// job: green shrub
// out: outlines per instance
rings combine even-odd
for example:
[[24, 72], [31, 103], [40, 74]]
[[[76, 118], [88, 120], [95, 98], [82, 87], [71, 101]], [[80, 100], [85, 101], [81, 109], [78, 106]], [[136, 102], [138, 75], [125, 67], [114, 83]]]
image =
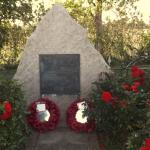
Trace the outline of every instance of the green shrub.
[[126, 71], [122, 71], [117, 74], [116, 73], [112, 75], [105, 74], [105, 80], [101, 80], [94, 83], [95, 87], [93, 90], [92, 97], [94, 105], [93, 110], [89, 112], [91, 117], [95, 119], [97, 132], [104, 135], [104, 143], [106, 150], [139, 150], [143, 143], [145, 138], [150, 137], [150, 127], [149, 129], [150, 121], [150, 98], [149, 100], [150, 95], [149, 90], [150, 92], [150, 87], [145, 84], [149, 82], [149, 80], [144, 81], [144, 71], [135, 66], [133, 66], [131, 72]]
[[23, 98], [23, 94], [21, 90], [21, 86], [15, 81], [7, 80], [2, 80], [1, 78], [0, 83], [0, 98], [1, 102], [8, 101], [11, 103], [12, 107], [12, 113], [11, 117], [7, 120], [0, 120], [0, 150], [22, 150], [25, 148], [26, 138], [27, 140], [27, 135], [29, 135], [29, 131], [25, 121], [25, 102]]

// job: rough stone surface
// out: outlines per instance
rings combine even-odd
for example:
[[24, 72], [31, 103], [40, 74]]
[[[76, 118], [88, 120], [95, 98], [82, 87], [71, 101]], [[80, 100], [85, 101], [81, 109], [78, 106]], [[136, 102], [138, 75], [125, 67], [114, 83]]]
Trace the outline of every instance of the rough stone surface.
[[51, 99], [58, 105], [60, 112], [61, 116], [60, 114], [60, 120], [58, 126], [59, 127], [67, 127], [66, 122], [66, 113], [67, 109], [72, 102], [76, 99], [77, 99], [77, 96], [75, 95], [70, 95], [72, 96], [66, 95], [59, 96], [57, 95], [49, 95], [50, 99]]
[[98, 79], [98, 76], [100, 72], [108, 71], [109, 67], [104, 60], [100, 53], [96, 50], [94, 48], [87, 38], [87, 35], [85, 29], [75, 22], [63, 7], [59, 5], [54, 5], [52, 9], [42, 18], [39, 24], [36, 29], [28, 40], [24, 51], [22, 55], [20, 63], [14, 78], [18, 80], [23, 84], [23, 88], [27, 101], [29, 102], [40, 97], [40, 93], [39, 62], [39, 55], [42, 54], [80, 54], [80, 83], [81, 91], [80, 95], [83, 97], [87, 96], [91, 90], [92, 82]]

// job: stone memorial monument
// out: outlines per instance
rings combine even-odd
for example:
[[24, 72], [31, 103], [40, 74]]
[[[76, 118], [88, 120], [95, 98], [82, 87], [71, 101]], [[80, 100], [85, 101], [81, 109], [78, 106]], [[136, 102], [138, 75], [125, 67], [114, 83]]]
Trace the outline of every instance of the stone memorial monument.
[[61, 5], [54, 5], [52, 9], [42, 18], [36, 29], [32, 34], [27, 41], [26, 47], [23, 53], [16, 73], [14, 79], [18, 80], [23, 86], [23, 90], [25, 93], [25, 98], [28, 104], [37, 99], [45, 95], [50, 97], [59, 107], [61, 114], [60, 122], [57, 130], [44, 134], [37, 135], [35, 132], [35, 136], [38, 140], [30, 145], [30, 149], [39, 150], [98, 150], [98, 144], [94, 133], [86, 134], [74, 133], [68, 129], [65, 122], [66, 118], [66, 110], [71, 103], [78, 97], [87, 97], [91, 90], [92, 83], [98, 79], [100, 72], [109, 72], [109, 67], [106, 63], [101, 55], [93, 46], [89, 41], [87, 37], [86, 30], [77, 23], [67, 12]]

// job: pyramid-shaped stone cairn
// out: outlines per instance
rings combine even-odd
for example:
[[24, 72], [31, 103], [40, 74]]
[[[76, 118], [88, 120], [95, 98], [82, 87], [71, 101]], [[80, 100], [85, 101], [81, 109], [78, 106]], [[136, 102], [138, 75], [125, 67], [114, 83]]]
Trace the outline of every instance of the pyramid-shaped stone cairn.
[[108, 72], [110, 68], [106, 63], [102, 56], [93, 46], [89, 41], [87, 37], [86, 30], [75, 21], [68, 13], [63, 6], [58, 5], [54, 5], [52, 9], [42, 18], [36, 29], [29, 38], [26, 45], [25, 49], [22, 55], [20, 63], [16, 73], [14, 79], [18, 80], [23, 86], [23, 90], [25, 93], [25, 98], [28, 104], [37, 99], [41, 97], [41, 90], [40, 67], [40, 55], [74, 54], [80, 56], [80, 69], [79, 73], [80, 77], [79, 80], [80, 94], [62, 94], [52, 93], [48, 95], [59, 107], [61, 112], [60, 124], [57, 130], [44, 134], [40, 134], [34, 133], [35, 140], [38, 137], [38, 139], [31, 143], [27, 150], [90, 150], [99, 150], [98, 145], [96, 137], [94, 133], [86, 134], [75, 133], [71, 131], [67, 128], [65, 123], [66, 117], [66, 110], [69, 105], [74, 101], [77, 96], [87, 97], [91, 90], [92, 83], [98, 79], [101, 72]]

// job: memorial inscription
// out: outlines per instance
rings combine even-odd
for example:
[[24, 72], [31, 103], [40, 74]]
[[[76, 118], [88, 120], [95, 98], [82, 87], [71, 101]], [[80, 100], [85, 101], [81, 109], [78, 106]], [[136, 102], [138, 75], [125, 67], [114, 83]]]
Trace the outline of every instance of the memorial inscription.
[[40, 71], [40, 89], [41, 95], [54, 94], [63, 95], [67, 94], [68, 95], [79, 95], [80, 93], [80, 55], [78, 54], [54, 54], [46, 55], [42, 54], [44, 55], [39, 55]]

